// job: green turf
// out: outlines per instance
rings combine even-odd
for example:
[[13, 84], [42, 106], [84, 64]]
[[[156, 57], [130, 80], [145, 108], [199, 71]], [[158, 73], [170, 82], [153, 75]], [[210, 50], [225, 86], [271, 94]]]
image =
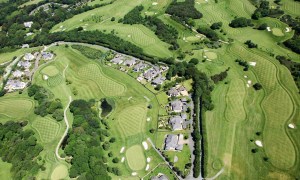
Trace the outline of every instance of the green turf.
[[143, 148], [139, 145], [135, 145], [131, 147], [126, 151], [126, 156], [127, 162], [129, 166], [133, 171], [140, 170], [144, 168], [146, 164], [146, 160], [143, 152]]
[[51, 65], [49, 66], [45, 66], [47, 67], [43, 68], [41, 72], [46, 75], [49, 76], [54, 76], [58, 74], [59, 72], [59, 71], [55, 66]]
[[0, 99], [0, 114], [9, 117], [7, 118], [16, 119], [26, 118], [29, 114], [31, 110], [32, 110], [34, 105], [32, 101], [28, 99], [10, 98]]
[[51, 175], [51, 179], [54, 180], [58, 180], [66, 178], [68, 175], [68, 168], [64, 165], [58, 165], [53, 171]]
[[44, 143], [46, 143], [50, 142], [57, 137], [60, 127], [60, 125], [53, 119], [49, 117], [39, 117], [35, 119], [32, 125], [37, 131], [41, 139]]
[[0, 159], [0, 179], [11, 180], [12, 180], [12, 178], [10, 174], [10, 170], [12, 165], [8, 163], [2, 161], [2, 159]]

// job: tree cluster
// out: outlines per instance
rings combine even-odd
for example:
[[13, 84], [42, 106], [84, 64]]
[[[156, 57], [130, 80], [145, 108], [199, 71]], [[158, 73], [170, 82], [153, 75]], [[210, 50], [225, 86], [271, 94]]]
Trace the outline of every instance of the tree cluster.
[[244, 71], [248, 71], [249, 67], [249, 66], [248, 62], [241, 59], [236, 59], [235, 62], [237, 62], [239, 65], [244, 67], [243, 71], [244, 69]]
[[210, 27], [212, 30], [216, 30], [221, 28], [223, 23], [221, 22], [215, 22], [217, 23], [213, 23]]
[[247, 48], [257, 48], [258, 46], [258, 45], [254, 43], [250, 40], [248, 40], [244, 43], [249, 47]]
[[214, 82], [215, 84], [219, 82], [224, 80], [227, 76], [228, 75], [227, 71], [228, 70], [224, 71], [218, 74], [216, 74], [212, 76], [211, 77], [211, 78]]
[[0, 156], [4, 162], [12, 163], [11, 172], [13, 179], [33, 179], [39, 171], [41, 169], [46, 169], [42, 163], [38, 163], [37, 158], [43, 149], [41, 145], [37, 143], [37, 140], [34, 135], [34, 131], [28, 129], [24, 130], [24, 126], [28, 123], [26, 122], [17, 122], [9, 121], [4, 124], [0, 124]]
[[229, 25], [230, 27], [237, 28], [245, 27], [249, 26], [253, 26], [252, 21], [251, 23], [251, 19], [248, 19], [244, 17], [237, 17], [239, 18], [235, 18], [234, 21], [233, 19]]
[[292, 38], [288, 40], [283, 43], [285, 46], [289, 48], [296, 53], [300, 54], [300, 19], [298, 18], [293, 18], [293, 17], [289, 15], [285, 15], [280, 18], [281, 21], [287, 24], [295, 30], [294, 36]]
[[137, 6], [126, 14], [123, 19], [124, 20], [120, 20], [125, 24], [143, 24], [144, 20], [144, 19], [141, 14], [141, 11], [145, 8], [141, 5], [139, 6]]
[[[73, 100], [70, 105], [70, 110], [74, 117], [72, 130], [68, 133], [68, 137], [66, 145], [64, 149], [65, 154], [71, 158], [71, 166], [69, 174], [71, 178], [78, 177], [88, 179], [97, 179], [100, 177], [104, 180], [110, 180], [111, 178], [107, 172], [111, 172], [121, 176], [120, 170], [115, 167], [107, 167], [106, 162], [108, 161], [104, 157], [105, 149], [108, 150], [110, 145], [108, 144], [111, 142], [105, 141], [105, 137], [109, 137], [109, 133], [101, 127], [100, 120], [98, 117], [98, 112], [94, 109], [96, 109], [94, 100], [87, 101], [83, 100]], [[106, 142], [102, 143], [104, 141]]]
[[259, 90], [262, 89], [262, 85], [259, 83], [255, 83], [253, 86], [253, 87], [255, 90]]
[[298, 88], [300, 94], [300, 63], [292, 61], [293, 60], [286, 58], [288, 57], [282, 56], [276, 56], [276, 58], [280, 63], [288, 68]]
[[35, 85], [31, 85], [28, 89], [28, 96], [33, 97], [38, 103], [38, 104], [35, 108], [34, 113], [43, 117], [49, 114], [51, 114], [53, 118], [59, 121], [63, 120], [64, 117], [63, 108], [61, 101], [58, 99], [54, 99], [50, 97], [53, 96], [49, 91], [42, 87], [34, 84]]
[[203, 34], [208, 38], [213, 41], [215, 41], [219, 40], [218, 34], [213, 30], [209, 28], [202, 27], [198, 27], [200, 28], [197, 28], [197, 32]]
[[190, 20], [192, 19], [198, 19], [202, 18], [203, 15], [195, 8], [195, 0], [187, 0], [180, 2], [176, 1], [178, 0], [173, 0], [171, 4], [167, 7], [166, 12], [166, 13], [170, 14], [173, 18], [181, 23], [186, 24], [193, 25], [193, 23], [188, 23], [193, 21]]
[[284, 11], [280, 10], [280, 8], [278, 7], [275, 9], [271, 9], [269, 5], [269, 2], [264, 0], [260, 2], [259, 6], [254, 12], [252, 16], [252, 19], [258, 20], [259, 18], [264, 17], [270, 16], [271, 17], [278, 17], [284, 14]]

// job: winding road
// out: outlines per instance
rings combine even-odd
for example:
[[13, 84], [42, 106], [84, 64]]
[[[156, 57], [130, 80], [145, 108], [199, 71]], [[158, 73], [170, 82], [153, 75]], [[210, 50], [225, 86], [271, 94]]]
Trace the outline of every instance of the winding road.
[[59, 155], [58, 151], [61, 145], [61, 144], [66, 136], [68, 132], [69, 128], [69, 123], [67, 117], [67, 111], [69, 108], [69, 106], [72, 101], [72, 97], [70, 95], [69, 97], [69, 101], [64, 111], [64, 120], [66, 124], [66, 129], [57, 146], [55, 151], [56, 157], [60, 160], [65, 160], [65, 158], [63, 158]]

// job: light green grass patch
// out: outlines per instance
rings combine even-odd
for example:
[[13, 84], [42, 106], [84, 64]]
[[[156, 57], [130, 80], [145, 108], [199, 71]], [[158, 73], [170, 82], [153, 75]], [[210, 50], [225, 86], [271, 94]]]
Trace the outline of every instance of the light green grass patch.
[[90, 64], [87, 65], [80, 68], [79, 72], [78, 70], [78, 75], [84, 78], [91, 80], [97, 83], [97, 84], [104, 94], [108, 96], [115, 96], [123, 94], [125, 91], [126, 90], [124, 85], [121, 83], [117, 82], [114, 80], [104, 75], [102, 71], [98, 65], [90, 63]]
[[48, 78], [47, 82], [50, 87], [54, 87], [57, 86], [63, 82], [63, 76], [60, 74], [58, 74], [54, 76]]
[[37, 131], [42, 141], [42, 142], [47, 143], [52, 141], [57, 135], [59, 131], [60, 127], [58, 123], [56, 121], [49, 117], [37, 117], [33, 123], [32, 125]]
[[126, 152], [126, 156], [127, 162], [130, 168], [134, 171], [140, 170], [144, 168], [146, 164], [145, 156], [144, 155], [143, 148], [139, 145], [133, 145], [135, 146], [131, 146]]
[[52, 65], [48, 65], [50, 66], [45, 66], [47, 67], [43, 68], [41, 72], [46, 75], [49, 76], [54, 76], [58, 74], [59, 72], [59, 70], [55, 67], [57, 66]]
[[133, 106], [126, 108], [118, 114], [118, 121], [123, 131], [123, 134], [128, 137], [139, 133], [144, 131], [146, 119], [146, 115], [147, 111], [146, 108], [142, 107], [142, 105], [138, 105], [140, 106]]
[[277, 28], [273, 28], [272, 31], [273, 35], [278, 36], [284, 36], [284, 34], [281, 29]]
[[3, 99], [1, 100], [0, 101], [0, 114], [2, 114], [11, 118], [15, 119], [27, 117], [33, 107], [33, 102], [29, 100], [23, 99]]
[[58, 180], [65, 179], [68, 175], [68, 168], [64, 165], [58, 165], [53, 171], [51, 175], [51, 180]]
[[200, 40], [200, 38], [195, 36], [190, 36], [185, 38], [187, 39], [185, 40], [192, 42], [194, 42]]
[[217, 59], [218, 56], [217, 55], [215, 52], [207, 51], [208, 52], [204, 52], [204, 55], [209, 59], [214, 60], [212, 59]]
[[7, 180], [11, 180], [12, 178], [10, 172], [10, 170], [12, 166], [12, 164], [4, 162], [3, 162], [1, 158], [0, 159], [0, 179]]

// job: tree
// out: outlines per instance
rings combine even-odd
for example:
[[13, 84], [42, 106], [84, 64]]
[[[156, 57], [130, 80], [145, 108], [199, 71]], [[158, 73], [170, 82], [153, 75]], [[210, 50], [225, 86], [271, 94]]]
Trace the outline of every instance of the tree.
[[199, 63], [199, 59], [195, 58], [193, 58], [188, 62], [191, 64], [197, 65]]
[[262, 89], [262, 85], [259, 83], [255, 83], [253, 86], [253, 87], [255, 90], [259, 90]]
[[155, 131], [156, 130], [152, 128], [151, 130], [150, 128], [150, 133], [154, 133]]
[[115, 158], [111, 161], [114, 163], [118, 163], [119, 162], [119, 158], [115, 157], [117, 158]]
[[258, 30], [264, 30], [269, 26], [265, 23], [261, 24], [258, 28]]
[[229, 25], [230, 27], [237, 28], [250, 26], [252, 25], [251, 20], [244, 17], [239, 17], [231, 21], [231, 23]]
[[215, 22], [217, 23], [214, 23], [209, 27], [213, 30], [220, 29], [222, 26], [222, 22]]
[[114, 143], [116, 140], [115, 136], [114, 138], [113, 136], [109, 141], [110, 143]]

